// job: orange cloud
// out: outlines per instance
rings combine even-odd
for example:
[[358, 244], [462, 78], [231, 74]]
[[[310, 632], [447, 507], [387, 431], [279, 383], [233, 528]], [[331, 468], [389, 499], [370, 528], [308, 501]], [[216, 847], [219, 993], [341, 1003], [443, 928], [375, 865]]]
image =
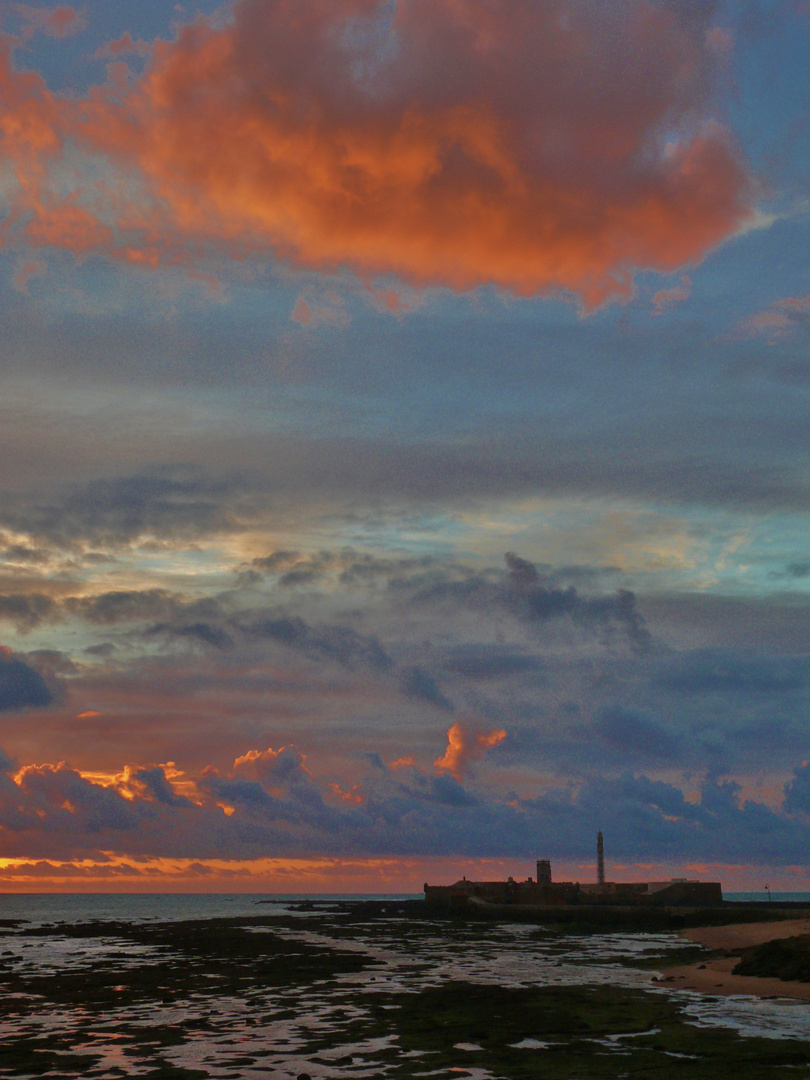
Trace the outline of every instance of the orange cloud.
[[[229, 24], [201, 20], [182, 28], [173, 42], [156, 42], [143, 78], [114, 81], [80, 100], [54, 102], [40, 84], [6, 70], [16, 89], [6, 113], [52, 141], [69, 136], [72, 145], [105, 160], [112, 179], [57, 195], [53, 185], [20, 183], [15, 221], [30, 243], [98, 250], [148, 266], [217, 249], [235, 255], [272, 252], [283, 260], [320, 269], [349, 266], [362, 277], [389, 272], [418, 286], [436, 282], [462, 291], [491, 282], [525, 296], [569, 289], [588, 307], [632, 293], [634, 267], [671, 271], [701, 257], [750, 216], [752, 187], [729, 133], [706, 115], [719, 54], [707, 20], [681, 17], [678, 4], [581, 5], [569, 0], [510, 0], [506, 5], [484, 0], [366, 0], [240, 0]], [[44, 170], [51, 147], [45, 145], [37, 164]]]
[[345, 803], [356, 806], [365, 803], [366, 799], [361, 790], [361, 785], [353, 785], [348, 788], [344, 788], [339, 782], [333, 782], [328, 785], [331, 792], [336, 798]]
[[488, 750], [498, 745], [506, 738], [507, 732], [503, 730], [494, 730], [490, 732], [470, 731], [457, 721], [447, 732], [448, 746], [443, 756], [433, 763], [437, 771], [450, 773], [455, 779], [460, 781], [464, 775], [468, 764], [481, 759]]
[[62, 147], [58, 134], [59, 106], [39, 76], [32, 72], [16, 72], [11, 61], [12, 39], [0, 37], [0, 144], [4, 159], [14, 167], [19, 185], [18, 198], [22, 198], [31, 193], [30, 177], [25, 168], [31, 167], [37, 175], [41, 174], [48, 155], [56, 157]]

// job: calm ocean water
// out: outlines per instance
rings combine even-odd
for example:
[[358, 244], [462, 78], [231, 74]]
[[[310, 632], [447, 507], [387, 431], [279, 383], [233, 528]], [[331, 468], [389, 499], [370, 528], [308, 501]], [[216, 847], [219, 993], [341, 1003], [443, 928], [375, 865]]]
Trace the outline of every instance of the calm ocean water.
[[[257, 915], [270, 902], [278, 911], [285, 907], [294, 910], [301, 902], [317, 902], [322, 905], [348, 900], [391, 900], [420, 899], [423, 894], [122, 894], [0, 894], [0, 919], [22, 919], [33, 922], [78, 922], [99, 919], [125, 919], [131, 921], [152, 921]], [[768, 893], [764, 892], [724, 893], [726, 900], [740, 902], [768, 902]], [[806, 903], [810, 906], [810, 893], [771, 892], [770, 900]]]
[[[396, 903], [411, 896], [215, 895], [0, 895], [0, 953], [5, 991], [0, 991], [0, 1047], [28, 1046], [38, 1062], [47, 1051], [55, 1064], [27, 1072], [0, 1055], [0, 1076], [47, 1076], [65, 1080], [81, 1077], [162, 1076], [142, 1055], [160, 1055], [158, 1069], [195, 1070], [199, 1076], [271, 1078], [308, 1073], [313, 1077], [384, 1076], [385, 1067], [373, 1057], [391, 1048], [385, 1040], [358, 1042], [352, 1024], [362, 1017], [363, 1003], [381, 995], [406, 994], [456, 981], [512, 987], [536, 986], [567, 987], [609, 986], [648, 991], [676, 998], [694, 1025], [731, 1028], [744, 1035], [810, 1040], [810, 1006], [786, 999], [714, 998], [652, 984], [653, 972], [633, 962], [684, 946], [675, 934], [611, 933], [588, 936], [557, 934], [546, 938], [532, 925], [501, 923], [449, 933], [445, 923], [413, 923], [397, 911]], [[160, 924], [187, 920], [254, 919], [270, 919], [270, 927], [249, 926], [251, 934], [271, 932], [290, 945], [323, 950], [323, 954], [357, 954], [372, 963], [365, 967], [236, 992], [219, 967], [181, 953], [172, 961], [172, 941], [158, 936]], [[365, 899], [391, 902], [390, 913], [366, 926], [358, 922], [347, 932], [338, 902]], [[82, 974], [112, 971], [109, 1005], [100, 1012], [82, 1009]], [[197, 965], [200, 975], [180, 997], [169, 995], [171, 971], [144, 993], [148, 971], [164, 972], [170, 964]], [[145, 927], [140, 938], [105, 930], [95, 935], [70, 933], [68, 928], [97, 921]], [[244, 1064], [234, 1072], [235, 1047], [262, 1046], [262, 1061], [243, 1052]], [[157, 1025], [163, 1033], [161, 1047], [151, 1046], [145, 1035]], [[336, 1047], [333, 1065], [324, 1050], [312, 1050], [330, 1039]], [[367, 1062], [369, 1071], [337, 1065], [353, 1058]], [[76, 999], [59, 996], [65, 986], [76, 984]], [[88, 1057], [81, 1069], [70, 1064], [78, 1053]], [[736, 894], [735, 899], [768, 899], [764, 894]], [[784, 897], [810, 903], [810, 893]]]
[[59, 922], [78, 923], [100, 919], [152, 922], [188, 919], [253, 916], [266, 913], [268, 904], [273, 904], [273, 911], [294, 910], [299, 903], [316, 901], [322, 904], [347, 900], [392, 900], [421, 898], [422, 893], [410, 895], [402, 894], [329, 894], [173, 894], [0, 894], [0, 919], [23, 919], [34, 924]]
[[752, 901], [761, 902], [776, 901], [801, 903], [810, 905], [810, 893], [802, 892], [780, 892], [774, 891], [770, 893], [763, 892], [750, 892], [724, 893], [724, 898], [729, 901], [742, 902], [748, 902]]

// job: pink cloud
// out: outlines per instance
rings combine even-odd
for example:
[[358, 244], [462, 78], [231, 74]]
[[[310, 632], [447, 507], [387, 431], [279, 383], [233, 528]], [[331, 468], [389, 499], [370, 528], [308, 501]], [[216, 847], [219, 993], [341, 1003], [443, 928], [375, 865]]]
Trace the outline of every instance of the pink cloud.
[[404, 298], [401, 290], [379, 288], [374, 286], [370, 281], [365, 280], [362, 285], [374, 308], [382, 313], [388, 313], [400, 318], [412, 310], [412, 304]]
[[40, 31], [51, 37], [62, 38], [76, 34], [86, 26], [86, 19], [83, 13], [68, 5], [60, 5], [54, 8], [38, 8], [27, 4], [17, 3], [12, 6], [14, 11], [23, 17], [26, 23], [23, 33], [23, 37], [28, 37], [33, 33]]
[[12, 279], [12, 284], [15, 290], [25, 295], [29, 294], [28, 284], [32, 280], [44, 276], [47, 272], [47, 265], [42, 259], [22, 258], [18, 264]]
[[313, 320], [313, 313], [312, 309], [303, 296], [299, 296], [294, 307], [292, 314], [292, 319], [302, 325], [306, 326]]
[[351, 322], [351, 318], [345, 308], [343, 301], [334, 292], [329, 291], [325, 296], [317, 300], [310, 296], [308, 300], [303, 294], [298, 297], [294, 306], [291, 316], [293, 320], [303, 326], [313, 327], [320, 326], [328, 326], [345, 327]]
[[225, 297], [226, 291], [225, 287], [221, 281], [213, 274], [198, 271], [190, 270], [187, 275], [188, 280], [202, 286], [208, 299], [213, 300], [221, 300]]
[[[461, 291], [491, 282], [521, 295], [570, 290], [588, 307], [631, 295], [636, 266], [667, 272], [699, 259], [750, 217], [753, 192], [744, 164], [727, 130], [707, 115], [721, 50], [702, 19], [680, 19], [677, 4], [580, 5], [570, 0], [512, 0], [506, 7], [487, 0], [399, 0], [394, 11], [382, 0], [239, 0], [230, 23], [197, 21], [182, 28], [174, 41], [154, 43], [145, 75], [97, 89], [84, 100], [55, 101], [39, 81], [14, 72], [6, 58], [6, 132], [36, 119], [42, 130], [38, 147], [7, 138], [6, 157], [16, 163], [21, 178], [6, 235], [83, 252], [92, 249], [146, 266], [195, 257], [214, 246], [230, 256], [273, 253], [285, 261], [318, 269], [348, 266], [362, 277], [391, 273], [418, 287], [435, 282]], [[68, 135], [73, 145], [104, 158], [118, 176], [105, 187], [80, 184], [69, 196], [56, 192], [48, 173]], [[402, 310], [396, 292], [378, 299], [389, 310]]]
[[654, 315], [659, 316], [676, 304], [684, 301], [690, 297], [692, 283], [690, 278], [686, 275], [682, 275], [680, 284], [673, 287], [657, 291], [653, 297]]
[[746, 317], [737, 324], [736, 331], [739, 336], [751, 337], [761, 334], [769, 335], [773, 338], [779, 337], [796, 329], [810, 320], [810, 294], [798, 297], [789, 297], [775, 301], [767, 308]]
[[800, 297], [791, 297], [776, 301], [773, 305], [777, 310], [781, 310], [796, 315], [802, 315], [810, 312], [810, 294]]
[[96, 58], [117, 58], [127, 54], [137, 54], [143, 56], [149, 53], [151, 46], [142, 40], [135, 41], [128, 29], [121, 37], [108, 43], [96, 52]]

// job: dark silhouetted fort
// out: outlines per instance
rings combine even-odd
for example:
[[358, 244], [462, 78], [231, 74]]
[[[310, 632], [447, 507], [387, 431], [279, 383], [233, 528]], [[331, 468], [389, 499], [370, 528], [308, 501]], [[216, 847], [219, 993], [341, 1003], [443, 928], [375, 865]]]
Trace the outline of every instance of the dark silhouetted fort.
[[538, 859], [536, 865], [536, 879], [517, 881], [510, 877], [505, 881], [469, 881], [465, 878], [449, 886], [424, 885], [425, 899], [428, 903], [451, 907], [516, 905], [532, 907], [579, 905], [652, 905], [669, 906], [686, 905], [705, 906], [723, 903], [721, 883], [676, 878], [665, 881], [643, 882], [615, 882], [605, 880], [604, 842], [601, 830], [597, 835], [597, 883], [553, 882], [550, 860]]

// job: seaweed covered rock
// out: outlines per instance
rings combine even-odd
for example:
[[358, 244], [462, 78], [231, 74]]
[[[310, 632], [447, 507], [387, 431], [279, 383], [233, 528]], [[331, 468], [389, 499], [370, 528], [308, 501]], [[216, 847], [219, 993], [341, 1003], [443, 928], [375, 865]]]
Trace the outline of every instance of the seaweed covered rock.
[[769, 941], [745, 950], [740, 961], [733, 970], [734, 974], [777, 978], [791, 981], [810, 982], [810, 934]]

